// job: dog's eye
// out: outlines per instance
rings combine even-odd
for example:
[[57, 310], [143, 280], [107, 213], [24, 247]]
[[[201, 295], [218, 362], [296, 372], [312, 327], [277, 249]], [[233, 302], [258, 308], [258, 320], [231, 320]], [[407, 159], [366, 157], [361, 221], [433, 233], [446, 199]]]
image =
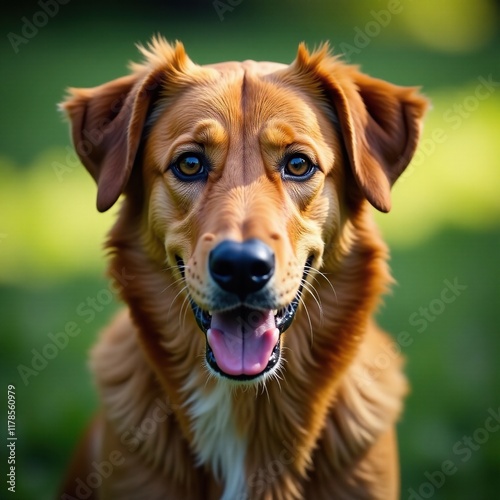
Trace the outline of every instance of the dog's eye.
[[182, 180], [198, 180], [201, 178], [206, 176], [207, 170], [203, 157], [198, 154], [192, 153], [184, 153], [173, 163], [172, 168], [175, 175]]
[[296, 180], [306, 180], [310, 178], [316, 169], [314, 165], [311, 161], [306, 155], [300, 154], [294, 154], [285, 159], [285, 164], [284, 171], [283, 171], [285, 178], [290, 178]]

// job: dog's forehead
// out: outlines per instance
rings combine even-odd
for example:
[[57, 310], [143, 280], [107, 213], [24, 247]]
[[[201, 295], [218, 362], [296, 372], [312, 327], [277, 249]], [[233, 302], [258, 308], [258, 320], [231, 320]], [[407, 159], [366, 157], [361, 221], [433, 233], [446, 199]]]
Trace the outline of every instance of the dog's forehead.
[[242, 77], [245, 75], [266, 75], [287, 68], [286, 64], [279, 63], [275, 62], [263, 61], [246, 60], [241, 62], [235, 61], [222, 62], [206, 65], [205, 67], [214, 69], [222, 74], [227, 74], [229, 73], [238, 74]]
[[317, 102], [314, 95], [308, 94], [300, 84], [293, 85], [292, 80], [283, 77], [288, 66], [284, 64], [272, 62], [259, 62], [248, 60], [241, 62], [231, 61], [202, 66], [206, 71], [203, 78], [196, 80], [183, 92], [169, 100], [168, 105], [162, 105], [157, 112], [166, 111], [169, 119], [175, 117], [175, 133], [188, 133], [198, 128], [199, 124], [209, 119], [217, 121], [228, 134], [241, 132], [242, 127], [256, 137], [277, 119], [302, 134], [320, 134], [319, 116], [324, 110], [321, 102]]

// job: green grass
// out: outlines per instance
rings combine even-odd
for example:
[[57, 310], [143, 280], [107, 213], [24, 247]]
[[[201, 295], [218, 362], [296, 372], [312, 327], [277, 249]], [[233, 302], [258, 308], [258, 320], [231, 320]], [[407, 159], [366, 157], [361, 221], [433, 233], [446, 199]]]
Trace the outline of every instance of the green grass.
[[[458, 471], [446, 481], [436, 498], [462, 499], [473, 498], [492, 498], [500, 483], [496, 471], [499, 465], [500, 432], [491, 434], [489, 439], [463, 463], [464, 455], [455, 455], [453, 449], [457, 442], [483, 425], [490, 408], [499, 410], [498, 388], [500, 384], [500, 374], [497, 369], [500, 352], [499, 330], [497, 324], [498, 249], [500, 242], [500, 230], [488, 232], [445, 230], [444, 231], [423, 244], [410, 249], [393, 252], [392, 267], [398, 283], [383, 309], [381, 323], [396, 335], [402, 331], [408, 332], [413, 340], [411, 345], [402, 349], [407, 359], [407, 369], [412, 388], [400, 429], [403, 481], [403, 493], [410, 487], [416, 488], [426, 480], [424, 473], [438, 470], [444, 460], [451, 459], [456, 463]], [[438, 312], [442, 309], [435, 301], [439, 301], [446, 280], [468, 287], [438, 314], [429, 316], [433, 320], [415, 324], [415, 313], [421, 321], [420, 307]]]
[[[143, 4], [127, 12], [107, 11], [91, 18], [85, 14], [85, 5], [71, 2], [16, 55], [6, 41], [0, 48], [3, 76], [0, 88], [3, 118], [0, 124], [0, 295], [1, 318], [0, 357], [2, 388], [11, 382], [17, 389], [18, 498], [52, 499], [77, 437], [97, 406], [97, 398], [86, 364], [88, 350], [119, 305], [109, 304], [87, 324], [77, 306], [106, 288], [102, 242], [115, 213], [98, 214], [95, 210], [95, 185], [88, 174], [78, 166], [58, 178], [53, 165], [68, 163], [69, 132], [55, 108], [68, 86], [92, 86], [125, 74], [127, 61], [139, 58], [133, 43], [147, 40], [158, 31], [171, 39], [182, 39], [194, 61], [202, 63], [228, 59], [293, 60], [298, 42], [306, 40], [311, 47], [329, 38], [335, 48], [352, 42], [356, 26], [362, 29], [371, 18], [372, 2], [337, 2], [327, 6], [318, 0], [309, 3], [306, 14], [300, 4], [286, 4], [287, 17], [275, 2], [243, 2], [221, 22], [210, 5], [200, 17], [188, 11], [176, 18], [161, 10], [152, 15]], [[421, 84], [433, 103], [417, 158], [394, 188], [392, 213], [376, 217], [392, 250], [392, 266], [397, 283], [378, 316], [381, 324], [395, 335], [406, 331], [414, 342], [403, 349], [412, 388], [400, 426], [400, 444], [404, 498], [423, 484], [448, 459], [458, 468], [432, 496], [442, 499], [496, 498], [500, 485], [500, 432], [494, 433], [465, 461], [453, 451], [464, 438], [483, 426], [489, 410], [500, 406], [498, 299], [500, 224], [500, 183], [498, 127], [500, 116], [500, 93], [497, 87], [475, 105], [474, 96], [481, 77], [499, 79], [497, 39], [471, 52], [445, 52], [417, 44], [413, 15], [418, 3], [410, 2], [399, 16], [352, 59], [371, 74], [405, 85]], [[82, 330], [24, 385], [18, 366], [31, 366], [34, 351], [40, 351], [71, 321]], [[455, 281], [468, 287], [424, 328], [419, 308], [436, 307], [446, 280]], [[21, 17], [32, 11], [19, 9], [18, 16], [0, 20], [4, 33], [18, 29]], [[458, 121], [454, 107], [473, 104], [473, 109]], [[436, 9], [427, 1], [424, 7], [432, 12]]]

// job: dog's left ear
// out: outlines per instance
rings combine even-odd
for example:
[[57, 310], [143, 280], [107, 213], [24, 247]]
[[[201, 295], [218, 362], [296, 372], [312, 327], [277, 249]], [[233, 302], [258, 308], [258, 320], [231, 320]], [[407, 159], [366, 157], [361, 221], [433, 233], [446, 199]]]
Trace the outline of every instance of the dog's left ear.
[[409, 163], [416, 149], [422, 126], [422, 118], [428, 106], [428, 101], [418, 93], [418, 88], [397, 86], [382, 80], [373, 78], [358, 71], [356, 67], [347, 65], [328, 55], [328, 47], [324, 47], [313, 54], [309, 54], [304, 46], [300, 46], [296, 62], [301, 72], [312, 73], [336, 111], [351, 168], [358, 185], [364, 195], [373, 206], [384, 213], [391, 209], [390, 189]]
[[356, 72], [353, 76], [354, 85], [343, 89], [339, 88], [339, 92], [335, 103], [340, 122], [348, 156], [356, 179], [365, 196], [376, 209], [387, 213], [391, 207], [390, 188], [403, 172], [410, 162], [416, 149], [422, 127], [422, 119], [428, 104], [426, 100], [418, 94], [416, 88], [405, 88]]

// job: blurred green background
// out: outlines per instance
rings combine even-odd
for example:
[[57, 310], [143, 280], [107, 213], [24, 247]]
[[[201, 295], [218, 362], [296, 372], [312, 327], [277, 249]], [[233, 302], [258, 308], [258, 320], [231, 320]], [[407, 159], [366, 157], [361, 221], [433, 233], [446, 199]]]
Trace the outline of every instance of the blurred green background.
[[[103, 2], [74, 0], [62, 4], [40, 0], [2, 7], [0, 55], [1, 66], [0, 181], [0, 359], [2, 388], [1, 435], [6, 436], [7, 383], [17, 386], [17, 499], [52, 499], [79, 432], [98, 407], [86, 363], [87, 352], [97, 333], [119, 307], [115, 302], [102, 304], [89, 324], [77, 313], [88, 298], [108, 297], [102, 242], [115, 214], [96, 214], [94, 184], [84, 169], [71, 163], [69, 131], [55, 107], [68, 86], [93, 86], [125, 74], [127, 61], [139, 59], [133, 43], [146, 42], [155, 33], [183, 41], [191, 58], [198, 64], [233, 59], [292, 61], [300, 40], [312, 47], [326, 40], [369, 74], [403, 85], [420, 85], [432, 101], [419, 153], [395, 187], [392, 213], [376, 216], [392, 251], [392, 268], [397, 282], [380, 313], [380, 323], [396, 336], [406, 331], [412, 343], [402, 347], [412, 388], [399, 429], [402, 470], [402, 498], [497, 499], [500, 488], [500, 435], [492, 415], [500, 419], [500, 337], [498, 328], [500, 219], [500, 2], [491, 0], [422, 0], [271, 2], [260, 0]], [[73, 320], [83, 331], [54, 353], [46, 345]], [[45, 365], [33, 358], [43, 352], [52, 357]], [[21, 377], [19, 365], [31, 368], [34, 361], [36, 370]], [[0, 469], [5, 479], [6, 463], [4, 440]], [[441, 294], [446, 287], [455, 300], [446, 304]], [[450, 476], [435, 472], [450, 468], [448, 460], [454, 464]], [[2, 483], [0, 497], [7, 497], [7, 486]]]

